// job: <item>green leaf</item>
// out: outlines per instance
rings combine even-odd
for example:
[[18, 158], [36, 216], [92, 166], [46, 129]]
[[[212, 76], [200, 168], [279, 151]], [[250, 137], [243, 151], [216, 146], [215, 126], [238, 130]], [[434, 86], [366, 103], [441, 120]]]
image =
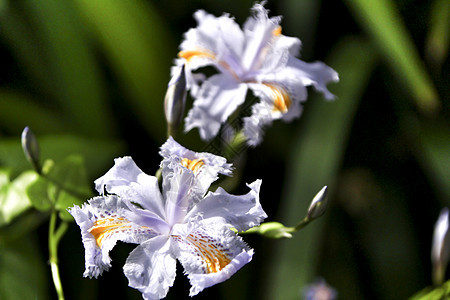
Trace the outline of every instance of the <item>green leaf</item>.
[[425, 113], [434, 113], [440, 108], [440, 104], [436, 90], [412, 40], [392, 0], [379, 0], [375, 1], [357, 0], [345, 0], [352, 9], [357, 20], [366, 30], [372, 37], [382, 56], [390, 65], [401, 82], [405, 84], [408, 90], [410, 90], [418, 108]]
[[78, 155], [72, 155], [63, 160], [60, 164], [55, 164], [51, 161], [45, 161], [43, 168], [43, 176], [41, 176], [32, 184], [27, 189], [27, 193], [35, 208], [42, 211], [47, 211], [54, 207], [56, 210], [60, 211], [60, 216], [63, 220], [72, 221], [73, 219], [70, 214], [66, 211], [68, 207], [81, 204], [92, 195], [90, 185], [88, 181], [83, 158]]
[[[327, 102], [314, 96], [309, 101], [300, 130], [295, 139], [290, 156], [288, 159], [290, 167], [287, 171], [286, 193], [282, 197], [281, 217], [276, 218], [286, 224], [297, 224], [299, 217], [306, 213], [310, 204], [310, 199], [325, 185], [329, 185], [329, 192], [333, 191], [334, 182], [343, 156], [352, 120], [360, 100], [376, 61], [376, 56], [372, 47], [366, 42], [355, 39], [344, 39], [334, 50], [328, 64], [338, 71], [341, 81], [332, 87], [338, 98], [335, 102]], [[297, 233], [292, 239], [282, 240], [277, 244], [276, 255], [270, 263], [268, 273], [270, 277], [268, 287], [268, 299], [298, 299], [299, 288], [304, 286], [315, 277], [315, 264], [319, 250], [319, 237], [324, 223], [320, 219]]]
[[70, 155], [65, 159], [61, 162], [53, 165], [48, 171], [45, 176], [50, 179], [51, 183], [56, 187], [70, 192], [75, 195], [82, 196], [89, 196], [91, 193], [91, 186], [88, 180], [83, 157], [79, 155]]
[[35, 103], [31, 97], [16, 91], [4, 89], [0, 89], [0, 107], [3, 107], [0, 111], [0, 125], [3, 127], [8, 129], [12, 132], [19, 132], [23, 130], [25, 124], [31, 127], [33, 131], [40, 132], [52, 131], [55, 132], [62, 132], [69, 129], [68, 128], [61, 118], [61, 114], [50, 110]]
[[0, 299], [5, 300], [28, 299], [49, 299], [46, 277], [50, 275], [46, 272], [44, 261], [38, 250], [38, 243], [30, 235], [18, 240], [12, 244], [4, 245], [0, 245]]
[[101, 45], [114, 73], [118, 79], [122, 89], [128, 93], [131, 107], [141, 122], [155, 138], [162, 139], [165, 135], [165, 121], [163, 115], [163, 100], [169, 79], [171, 61], [176, 53], [176, 46], [169, 43], [170, 39], [170, 34], [164, 26], [164, 20], [158, 16], [149, 1], [135, 0], [99, 0], [95, 1], [87, 0], [75, 0], [80, 12], [85, 18], [87, 23], [95, 34]]
[[46, 175], [50, 180], [48, 187], [48, 193], [51, 199], [53, 199], [55, 204], [55, 209], [59, 211], [62, 219], [66, 221], [73, 221], [73, 217], [67, 212], [67, 208], [76, 205], [80, 205], [91, 197], [91, 186], [87, 178], [86, 170], [84, 166], [84, 161], [82, 157], [78, 155], [73, 155], [68, 157], [61, 163], [54, 166]]
[[52, 208], [53, 204], [52, 200], [49, 198], [48, 191], [48, 180], [41, 176], [37, 176], [39, 177], [31, 184], [30, 184], [26, 190], [26, 193], [29, 198], [31, 203], [32, 203], [33, 207], [40, 211], [48, 211]]
[[434, 287], [428, 287], [419, 292], [410, 298], [408, 299], [413, 300], [438, 300], [449, 299], [450, 297], [450, 281], [446, 281], [442, 286]]
[[31, 85], [40, 91], [46, 93], [44, 97], [48, 95], [53, 95], [53, 90], [54, 80], [49, 74], [48, 64], [44, 56], [45, 51], [38, 51], [38, 46], [42, 43], [38, 43], [35, 36], [30, 28], [29, 18], [24, 18], [23, 14], [24, 9], [18, 5], [8, 5], [1, 11], [0, 18], [0, 32], [5, 44], [12, 50], [11, 54], [15, 56], [15, 60], [24, 74], [28, 77]]
[[1, 170], [0, 175], [0, 226], [8, 224], [16, 217], [18, 216], [26, 210], [31, 207], [31, 203], [25, 191], [27, 187], [37, 179], [38, 175], [33, 171], [28, 171], [23, 173], [11, 182], [9, 182], [9, 171]]
[[442, 205], [446, 206], [450, 205], [450, 154], [450, 131], [447, 125], [441, 124], [430, 125], [424, 124], [420, 129], [420, 140], [423, 152], [420, 158], [427, 174], [436, 186], [438, 191], [441, 193], [440, 197], [443, 201]]
[[10, 179], [10, 170], [8, 169], [0, 169], [0, 187], [2, 188], [9, 183]]
[[[124, 153], [125, 144], [121, 140], [105, 139], [92, 139], [78, 136], [68, 135], [49, 135], [41, 136], [35, 131], [40, 147], [42, 159], [51, 159], [56, 163], [60, 162], [70, 155], [75, 154], [81, 155], [85, 159], [87, 174], [90, 179], [96, 178], [102, 174], [113, 165], [112, 159]], [[0, 140], [0, 165], [9, 167], [17, 174], [22, 171], [30, 169], [30, 165], [25, 158], [21, 146], [20, 138], [5, 138]]]
[[429, 32], [427, 37], [426, 46], [426, 52], [429, 60], [431, 60], [432, 64], [437, 67], [440, 68], [448, 54], [448, 52], [450, 39], [449, 6], [448, 0], [435, 0], [431, 8]]
[[[314, 45], [317, 37], [317, 29], [320, 18], [319, 13], [320, 13], [321, 1], [313, 0], [304, 0], [300, 1], [296, 0], [288, 0], [284, 1], [280, 1], [276, 6], [280, 6], [282, 18], [283, 32], [286, 27], [287, 32], [285, 35], [301, 37], [302, 45]], [[303, 58], [308, 58], [312, 56], [313, 47], [302, 47], [301, 54]]]
[[23, 2], [23, 8], [29, 16], [27, 20], [31, 25], [31, 29], [37, 40], [34, 44], [45, 54], [46, 68], [41, 72], [47, 72], [53, 81], [52, 88], [55, 98], [59, 103], [62, 114], [70, 119], [71, 123], [75, 124], [77, 131], [89, 136], [110, 135], [113, 131], [113, 124], [106, 103], [106, 90], [101, 76], [101, 72], [93, 50], [90, 46], [91, 41], [88, 37], [82, 22], [77, 13], [72, 1], [46, 0], [28, 0]]

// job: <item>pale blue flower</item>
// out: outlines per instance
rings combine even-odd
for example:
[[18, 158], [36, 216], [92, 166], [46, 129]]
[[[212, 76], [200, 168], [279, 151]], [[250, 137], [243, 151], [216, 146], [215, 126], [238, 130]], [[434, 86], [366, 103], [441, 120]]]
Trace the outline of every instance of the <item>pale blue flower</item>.
[[[250, 145], [260, 144], [263, 133], [261, 129], [276, 119], [291, 120], [299, 116], [301, 112], [301, 102], [307, 99], [307, 86], [312, 86], [330, 99], [334, 97], [326, 88], [327, 83], [338, 80], [338, 74], [332, 69], [321, 62], [307, 63], [296, 58], [301, 44], [299, 39], [281, 35], [280, 17], [268, 17], [268, 11], [260, 4], [255, 4], [252, 9], [253, 15], [249, 18], [241, 29], [229, 15], [213, 16], [202, 10], [197, 11], [194, 16], [198, 23], [197, 27], [187, 31], [180, 46], [180, 52], [173, 73], [181, 64], [186, 64], [187, 85], [196, 101], [185, 120], [186, 132], [197, 126], [202, 139], [208, 140], [217, 135], [221, 126], [228, 118], [245, 100], [249, 88], [261, 101], [253, 105], [251, 116], [244, 118], [244, 131]], [[191, 72], [205, 66], [213, 66], [220, 72], [208, 78], [202, 74]]]
[[[160, 191], [157, 178], [143, 173], [129, 156], [115, 159], [115, 165], [102, 177], [95, 181], [96, 188], [102, 195], [91, 199], [81, 207], [75, 206], [70, 210], [81, 230], [85, 253], [86, 268], [84, 277], [96, 277], [111, 266], [109, 252], [118, 241], [139, 244], [130, 254], [124, 266], [124, 272], [129, 281], [128, 285], [141, 291], [144, 299], [160, 299], [165, 297], [175, 278], [176, 258], [180, 261], [191, 283], [190, 296], [196, 295], [205, 288], [226, 280], [252, 259], [253, 251], [231, 228], [243, 231], [260, 224], [263, 219], [267, 217], [259, 202], [260, 179], [248, 185], [250, 190], [246, 195], [237, 196], [229, 194], [221, 188], [205, 194], [205, 187], [201, 185], [201, 177], [197, 177], [199, 168], [190, 169], [174, 156], [170, 155], [162, 161], [163, 174], [162, 193]], [[169, 146], [175, 144], [172, 139], [161, 151], [167, 153]]]
[[305, 300], [333, 300], [337, 299], [338, 293], [335, 289], [328, 285], [324, 279], [320, 278], [315, 282], [306, 286], [303, 290], [303, 296]]

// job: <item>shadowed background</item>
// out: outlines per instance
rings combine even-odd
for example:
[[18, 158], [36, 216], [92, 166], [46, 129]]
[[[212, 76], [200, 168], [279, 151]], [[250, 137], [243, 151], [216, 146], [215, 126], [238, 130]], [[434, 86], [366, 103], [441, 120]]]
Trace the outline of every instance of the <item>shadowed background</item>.
[[[312, 197], [325, 185], [329, 185], [330, 205], [326, 215], [288, 240], [269, 240], [256, 236], [245, 236], [245, 240], [255, 249], [254, 260], [226, 282], [203, 291], [195, 299], [300, 299], [302, 287], [322, 277], [339, 292], [339, 299], [405, 299], [431, 283], [430, 249], [433, 227], [441, 208], [450, 204], [450, 159], [448, 37], [448, 1], [388, 0], [371, 1], [357, 0], [286, 0], [266, 3], [272, 15], [282, 15], [283, 34], [302, 39], [301, 58], [306, 61], [322, 60], [340, 74], [340, 83], [328, 85], [338, 100], [329, 103], [311, 88], [302, 118], [288, 124], [278, 121], [268, 128], [262, 145], [240, 154], [236, 162], [236, 176], [241, 179], [231, 193], [244, 193], [246, 183], [262, 178], [261, 202], [271, 221], [279, 221], [288, 226], [295, 225], [304, 215]], [[153, 175], [159, 167], [159, 147], [166, 139], [163, 100], [171, 66], [184, 32], [196, 25], [191, 15], [199, 8], [218, 16], [227, 11], [242, 25], [254, 1], [155, 1], [133, 0], [0, 0], [0, 169], [10, 169], [12, 179], [29, 168], [20, 146], [20, 134], [25, 126], [30, 126], [39, 139], [43, 159], [61, 160], [70, 154], [82, 154], [90, 182], [107, 172], [117, 156], [131, 155], [143, 171]], [[45, 215], [38, 216], [29, 209], [15, 219], [0, 219], [0, 299], [56, 299], [48, 263], [47, 235], [48, 223]], [[128, 287], [122, 268], [128, 253], [136, 246], [121, 243], [112, 251], [113, 267], [96, 281], [83, 278], [84, 252], [78, 227], [73, 222], [61, 242], [59, 252], [62, 282], [67, 299], [101, 299], [105, 298], [142, 299], [139, 292]], [[188, 298], [189, 283], [178, 264], [178, 276], [166, 299]], [[180, 143], [196, 152], [207, 148], [207, 144], [199, 139], [197, 129], [177, 138]]]

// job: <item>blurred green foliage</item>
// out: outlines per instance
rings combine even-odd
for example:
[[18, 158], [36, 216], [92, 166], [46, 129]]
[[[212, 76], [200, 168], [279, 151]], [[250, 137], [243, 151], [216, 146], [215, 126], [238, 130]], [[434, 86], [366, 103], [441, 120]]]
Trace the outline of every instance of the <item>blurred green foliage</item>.
[[[321, 276], [338, 291], [340, 299], [405, 299], [431, 283], [431, 265], [429, 261], [432, 229], [441, 207], [450, 204], [449, 70], [448, 65], [449, 26], [448, 1], [389, 0], [375, 1], [349, 0], [342, 1], [284, 0], [266, 3], [274, 15], [283, 15], [283, 33], [303, 40], [302, 58], [307, 61], [322, 60], [339, 72], [342, 82], [329, 87], [339, 98], [334, 102], [326, 102], [312, 90], [302, 118], [290, 124], [277, 123], [269, 129], [262, 145], [241, 156], [235, 164], [243, 168], [237, 176], [247, 182], [262, 177], [261, 201], [270, 219], [294, 226], [304, 214], [313, 196], [324, 185], [329, 185], [330, 207], [326, 215], [289, 240], [266, 240], [259, 237], [248, 237], [256, 253], [252, 263], [223, 284], [204, 290], [196, 299], [300, 299], [302, 287]], [[243, 24], [253, 1], [215, 1], [73, 0], [2, 0], [0, 4], [0, 47], [2, 66], [0, 75], [0, 299], [44, 299], [56, 297], [45, 262], [47, 258], [48, 209], [54, 205], [61, 212], [93, 194], [93, 181], [113, 165], [113, 158], [130, 154], [147, 173], [155, 172], [159, 163], [158, 148], [164, 140], [163, 98], [169, 79], [169, 70], [183, 33], [195, 24], [191, 14], [201, 8], [216, 15], [228, 12]], [[74, 224], [62, 241], [59, 253], [63, 285], [68, 299], [94, 299], [112, 296], [127, 299], [141, 299], [140, 293], [128, 287], [120, 268], [129, 252], [123, 244], [113, 251], [113, 269], [98, 280], [82, 279], [84, 254], [78, 229]], [[40, 144], [42, 161], [52, 160], [53, 164], [46, 163], [45, 179], [32, 171], [20, 148], [20, 133], [26, 125], [32, 127]], [[188, 282], [179, 275], [168, 299], [187, 297]], [[179, 139], [189, 148], [201, 151], [205, 146], [194, 131]], [[61, 192], [61, 186], [75, 193]]]

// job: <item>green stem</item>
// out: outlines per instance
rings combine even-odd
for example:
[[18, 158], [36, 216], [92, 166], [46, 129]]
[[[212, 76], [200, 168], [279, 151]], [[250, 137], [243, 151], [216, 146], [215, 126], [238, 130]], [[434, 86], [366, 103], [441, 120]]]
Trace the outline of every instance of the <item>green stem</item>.
[[235, 136], [234, 137], [225, 148], [224, 155], [229, 160], [233, 161], [236, 156], [240, 154], [239, 152], [243, 150], [240, 150], [247, 141], [247, 137], [244, 134], [242, 129], [241, 131], [237, 132]]
[[50, 262], [53, 281], [58, 296], [58, 300], [64, 300], [64, 295], [60, 277], [58, 263], [57, 251], [59, 242], [62, 237], [67, 229], [69, 225], [65, 222], [61, 223], [61, 224], [57, 230], [56, 229], [57, 210], [53, 210], [50, 218], [49, 231], [49, 238], [48, 242], [49, 250], [49, 260]]
[[[257, 233], [269, 238], [276, 238], [274, 239], [283, 238], [291, 238], [293, 233], [297, 232], [302, 229], [314, 220], [307, 216], [295, 226], [291, 227], [285, 227], [282, 223], [276, 222], [271, 222], [263, 223], [260, 225], [249, 229], [243, 232], [239, 232], [239, 234], [252, 234]], [[235, 233], [237, 231], [234, 229]]]
[[306, 217], [294, 227], [292, 232], [296, 232], [300, 230], [309, 224], [309, 223], [313, 220], [307, 217]]
[[177, 133], [177, 127], [172, 124], [167, 123], [167, 137], [168, 139], [171, 135], [175, 140]]
[[443, 284], [446, 270], [446, 266], [445, 266], [440, 262], [438, 263], [436, 263], [433, 267], [433, 272], [432, 277], [433, 283], [435, 286], [439, 286]]

